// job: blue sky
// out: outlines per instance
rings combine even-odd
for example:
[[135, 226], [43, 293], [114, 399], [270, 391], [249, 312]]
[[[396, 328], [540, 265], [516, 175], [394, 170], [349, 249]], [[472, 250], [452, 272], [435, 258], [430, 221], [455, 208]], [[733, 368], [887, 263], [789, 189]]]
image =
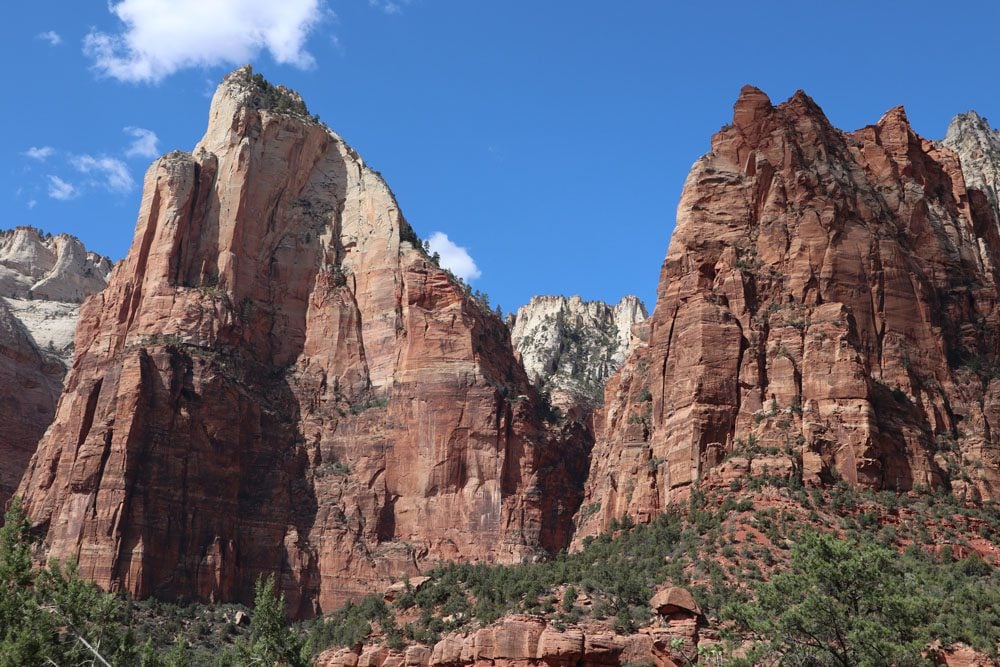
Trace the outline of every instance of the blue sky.
[[309, 105], [386, 177], [414, 228], [425, 239], [437, 232], [467, 250], [476, 267], [465, 266], [474, 286], [510, 311], [538, 293], [561, 293], [611, 301], [632, 292], [652, 304], [683, 181], [693, 161], [708, 149], [711, 134], [730, 120], [732, 105], [743, 83], [758, 85], [777, 103], [803, 87], [841, 128], [852, 129], [875, 122], [886, 109], [904, 103], [918, 133], [941, 138], [952, 115], [972, 108], [1000, 120], [1000, 3], [990, 0], [955, 3], [886, 1], [685, 3], [662, 0], [545, 2], [452, 0], [38, 0], [6, 6], [1, 46], [5, 91], [0, 138], [0, 227], [28, 224], [76, 234], [90, 247], [118, 260], [130, 246], [144, 171], [156, 153], [193, 147], [205, 128], [210, 92], [225, 73], [243, 62], [302, 93]]

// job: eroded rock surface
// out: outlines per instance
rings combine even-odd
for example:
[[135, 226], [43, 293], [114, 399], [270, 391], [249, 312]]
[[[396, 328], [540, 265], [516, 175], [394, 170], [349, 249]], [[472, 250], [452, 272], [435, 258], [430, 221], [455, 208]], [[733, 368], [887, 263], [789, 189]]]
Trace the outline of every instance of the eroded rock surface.
[[86, 250], [82, 243], [74, 237], [64, 234], [51, 236], [31, 227], [18, 227], [13, 230], [0, 232], [0, 296], [18, 299], [31, 299], [69, 303], [80, 303], [88, 296], [104, 289], [112, 266], [108, 258]]
[[412, 645], [403, 651], [392, 651], [379, 644], [329, 650], [318, 656], [315, 664], [319, 667], [552, 667], [583, 665], [603, 665], [646, 664], [667, 667], [694, 663], [699, 636], [698, 623], [693, 619], [665, 622], [640, 629], [637, 633], [624, 635], [596, 627], [565, 626], [558, 628], [539, 617], [524, 615], [510, 615], [495, 623], [471, 632], [447, 634], [433, 646]]
[[602, 403], [604, 386], [608, 377], [621, 366], [634, 344], [633, 327], [647, 319], [647, 312], [642, 302], [636, 296], [626, 296], [613, 306], [600, 301], [585, 301], [577, 296], [537, 296], [518, 310], [511, 324], [511, 337], [516, 352], [520, 355], [529, 378], [544, 391], [550, 394], [553, 404], [565, 410], [576, 405], [592, 408]]
[[0, 299], [0, 507], [4, 507], [16, 488], [39, 440], [50, 423], [56, 407], [65, 370], [58, 359], [39, 350], [28, 332], [3, 299]]
[[943, 144], [957, 153], [960, 157], [962, 169], [967, 187], [983, 194], [994, 209], [1000, 208], [1000, 131], [992, 129], [987, 120], [974, 111], [957, 115], [950, 123]]
[[761, 91], [746, 86], [735, 105], [733, 123], [713, 136], [711, 152], [696, 162], [685, 184], [675, 230], [663, 268], [647, 344], [640, 345], [607, 384], [603, 434], [597, 443], [576, 539], [606, 529], [611, 519], [626, 514], [646, 521], [689, 491], [693, 483], [726, 458], [746, 454], [747, 468], [799, 470], [816, 484], [842, 479], [853, 485], [878, 489], [943, 488], [971, 500], [996, 499], [1000, 493], [1000, 466], [997, 274], [1000, 252], [995, 201], [991, 203], [984, 183], [965, 176], [956, 152], [915, 135], [902, 108], [891, 109], [876, 124], [848, 134], [833, 128], [815, 102], [801, 92], [777, 107]]
[[105, 288], [112, 266], [109, 259], [87, 250], [77, 238], [64, 234], [53, 236], [35, 228], [22, 226], [8, 231], [0, 231], [0, 295], [11, 311], [22, 323], [37, 346], [46, 353], [57, 356], [66, 366], [71, 361], [76, 324], [79, 318], [79, 307], [85, 298]]
[[4, 506], [17, 485], [39, 440], [53, 418], [67, 364], [72, 357], [72, 345], [80, 304], [84, 298], [104, 288], [110, 268], [110, 260], [85, 250], [79, 240], [67, 235], [51, 236], [30, 227], [19, 227], [9, 231], [0, 231], [0, 379], [0, 505]]
[[81, 575], [140, 597], [250, 601], [257, 577], [277, 571], [293, 616], [306, 616], [328, 610], [437, 559], [518, 562], [567, 545], [586, 472], [587, 446], [570, 424], [561, 431], [543, 422], [538, 397], [513, 354], [507, 329], [424, 255], [387, 185], [336, 134], [308, 117], [300, 98], [241, 69], [228, 76], [213, 97], [208, 131], [192, 153], [170, 153], [148, 170], [132, 249], [113, 272], [107, 290], [83, 304], [73, 364], [56, 417], [20, 486], [32, 521], [43, 534], [48, 557], [78, 558]]

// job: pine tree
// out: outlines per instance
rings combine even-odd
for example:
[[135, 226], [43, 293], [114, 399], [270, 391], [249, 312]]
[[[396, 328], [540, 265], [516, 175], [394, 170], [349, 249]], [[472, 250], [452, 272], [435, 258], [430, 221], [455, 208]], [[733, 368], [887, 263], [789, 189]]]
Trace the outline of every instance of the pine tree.
[[0, 667], [13, 667], [18, 665], [43, 664], [52, 632], [51, 620], [39, 610], [34, 595], [34, 574], [31, 567], [30, 528], [19, 497], [14, 497], [11, 502], [0, 531]]
[[292, 632], [289, 627], [285, 609], [285, 596], [276, 594], [276, 578], [272, 575], [265, 579], [258, 579], [255, 588], [254, 610], [251, 619], [250, 636], [240, 647], [239, 653], [242, 663], [248, 665], [287, 665], [293, 667], [304, 666], [308, 664], [303, 655], [304, 651], [300, 641]]
[[769, 658], [778, 658], [782, 664], [838, 665], [842, 667], [927, 664], [921, 653], [928, 640], [918, 632], [927, 623], [932, 601], [908, 585], [897, 554], [881, 546], [840, 539], [827, 534], [809, 533], [794, 548], [790, 569], [758, 587], [756, 601], [735, 607], [728, 612], [744, 628], [763, 640], [757, 647]]
[[138, 659], [121, 600], [114, 595], [102, 592], [94, 584], [80, 580], [73, 562], [64, 565], [54, 562], [38, 572], [32, 568], [30, 526], [19, 498], [13, 498], [0, 531], [0, 667], [49, 664], [133, 665]]

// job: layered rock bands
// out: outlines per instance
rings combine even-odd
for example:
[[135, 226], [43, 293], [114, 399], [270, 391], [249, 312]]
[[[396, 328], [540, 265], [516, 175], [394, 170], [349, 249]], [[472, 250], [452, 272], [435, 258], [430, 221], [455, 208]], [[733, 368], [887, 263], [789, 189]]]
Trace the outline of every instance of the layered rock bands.
[[519, 562], [566, 545], [587, 469], [586, 441], [572, 424], [551, 427], [510, 345], [508, 329], [424, 254], [387, 186], [336, 134], [308, 117], [301, 99], [242, 68], [228, 76], [213, 98], [208, 131], [192, 153], [171, 153], [155, 162], [146, 176], [134, 243], [102, 294], [85, 302], [76, 339], [76, 354], [56, 416], [19, 488], [50, 557], [78, 559], [81, 574], [106, 587], [141, 596], [249, 601], [258, 576], [277, 571], [293, 615], [306, 616], [328, 610], [435, 559]]

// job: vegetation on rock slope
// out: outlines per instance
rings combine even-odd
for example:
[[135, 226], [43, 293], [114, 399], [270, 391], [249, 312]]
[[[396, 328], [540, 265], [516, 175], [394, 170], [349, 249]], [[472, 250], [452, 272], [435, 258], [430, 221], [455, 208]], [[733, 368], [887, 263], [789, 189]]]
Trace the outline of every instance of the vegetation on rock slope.
[[[295, 665], [328, 647], [380, 641], [396, 649], [415, 642], [431, 645], [445, 632], [475, 629], [514, 611], [542, 616], [558, 628], [573, 624], [606, 626], [625, 634], [650, 622], [649, 598], [657, 587], [670, 584], [689, 587], [725, 648], [722, 661], [736, 665], [777, 657], [799, 664], [841, 665], [922, 664], [924, 649], [935, 640], [946, 646], [961, 641], [995, 658], [1000, 644], [1000, 569], [978, 555], [1000, 545], [1000, 516], [995, 507], [970, 507], [943, 495], [857, 492], [842, 484], [826, 490], [804, 488], [794, 479], [755, 478], [696, 491], [686, 506], [675, 508], [642, 526], [626, 518], [573, 554], [562, 553], [549, 561], [524, 565], [442, 564], [419, 587], [406, 584], [391, 603], [373, 594], [328, 616], [288, 628], [272, 579], [258, 585], [256, 610], [249, 630], [232, 621], [238, 608], [125, 601], [78, 580], [71, 567], [30, 572], [27, 528], [15, 504], [3, 530], [0, 664], [24, 664], [26, 651], [85, 660], [83, 639], [106, 650], [113, 664], [174, 665], [241, 664], [255, 658]], [[56, 614], [71, 614], [71, 626]]]
[[254, 612], [248, 630], [230, 622], [240, 610], [234, 606], [166, 605], [154, 601], [135, 603], [98, 589], [93, 583], [79, 579], [75, 564], [50, 563], [46, 568], [34, 569], [31, 562], [32, 540], [20, 499], [13, 498], [0, 529], [0, 667], [22, 667], [26, 665], [103, 665], [107, 667], [188, 667], [194, 665], [308, 665], [311, 651], [287, 623], [283, 596], [276, 595], [274, 577], [257, 583]]
[[[430, 580], [415, 588], [410, 586], [390, 605], [373, 595], [313, 624], [313, 647], [356, 645], [375, 634], [392, 647], [414, 641], [432, 645], [442, 633], [483, 626], [510, 612], [539, 614], [560, 627], [571, 623], [602, 622], [625, 634], [650, 621], [648, 601], [657, 586], [672, 584], [690, 587], [712, 626], [734, 647], [753, 641], [755, 654], [812, 655], [817, 664], [905, 664], [935, 639], [946, 645], [961, 641], [995, 657], [1000, 641], [1000, 570], [974, 553], [976, 548], [1000, 543], [997, 509], [965, 506], [944, 495], [859, 493], [842, 484], [825, 492], [771, 479], [753, 479], [743, 488], [697, 491], [687, 506], [669, 511], [648, 524], [636, 526], [627, 518], [574, 554], [562, 554], [548, 562], [516, 566], [446, 564], [430, 572]], [[799, 631], [805, 638], [832, 616], [844, 619], [851, 644], [842, 663], [831, 648], [824, 659], [815, 656], [824, 650], [787, 639]], [[881, 663], [873, 657], [891, 646], [895, 657]], [[749, 492], [737, 502], [734, 491]]]

